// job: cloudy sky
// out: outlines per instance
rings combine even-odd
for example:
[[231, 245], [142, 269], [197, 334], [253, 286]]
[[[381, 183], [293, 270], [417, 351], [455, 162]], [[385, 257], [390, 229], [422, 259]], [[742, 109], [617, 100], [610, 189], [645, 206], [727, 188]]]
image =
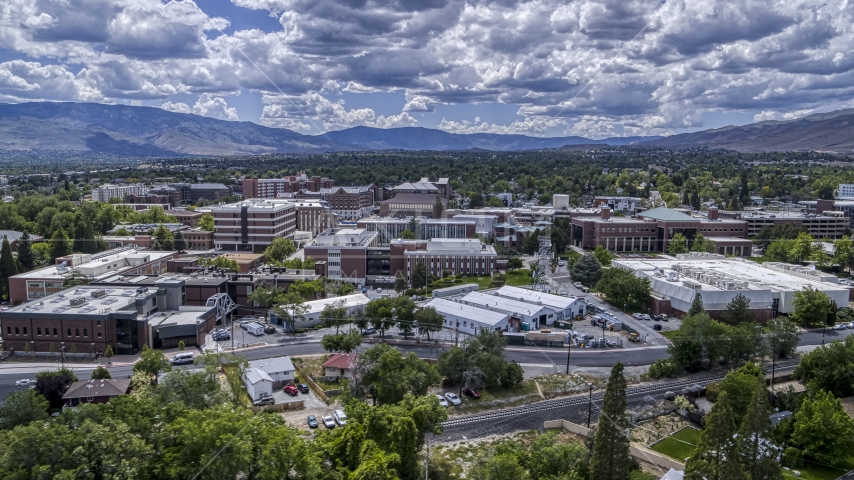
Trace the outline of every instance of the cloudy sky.
[[65, 101], [133, 104], [314, 133], [363, 125], [379, 127], [420, 126], [455, 132], [520, 133], [539, 136], [580, 135], [591, 137], [669, 134], [854, 107], [854, 1], [752, 0], [270, 0], [3, 0], [0, 4], [0, 102]]

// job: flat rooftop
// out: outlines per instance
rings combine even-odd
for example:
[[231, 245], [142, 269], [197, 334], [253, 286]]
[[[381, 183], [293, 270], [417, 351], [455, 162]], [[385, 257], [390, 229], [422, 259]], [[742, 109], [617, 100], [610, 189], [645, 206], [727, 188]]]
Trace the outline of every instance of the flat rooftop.
[[531, 316], [536, 315], [544, 308], [549, 308], [548, 306], [540, 305], [534, 303], [516, 300], [509, 298], [478, 292], [471, 292], [461, 297], [456, 298], [461, 302], [477, 306], [499, 310], [517, 315], [524, 315]]
[[[809, 286], [822, 291], [848, 289], [837, 283], [837, 277], [821, 273], [812, 280], [807, 269], [794, 265], [775, 263], [760, 264], [752, 261], [733, 258], [699, 258], [654, 259], [616, 259], [614, 263], [643, 273], [658, 280], [680, 286], [686, 281], [700, 284], [703, 291], [749, 290], [772, 290], [794, 291]], [[727, 281], [741, 283], [731, 288], [726, 288]]]
[[[138, 293], [138, 287], [114, 287], [81, 286], [61, 291], [38, 300], [34, 300], [10, 308], [3, 313], [31, 313], [65, 315], [104, 315], [110, 312], [128, 309], [135, 304], [137, 298], [146, 296], [153, 292]], [[93, 292], [97, 292], [95, 298]]]
[[61, 265], [55, 265], [14, 276], [18, 278], [37, 279], [52, 279], [63, 280], [72, 268], [83, 275], [97, 279], [106, 276], [114, 275], [130, 268], [138, 266], [166, 257], [170, 257], [177, 252], [170, 251], [138, 250], [131, 248], [126, 248], [93, 255], [89, 261], [72, 267], [65, 267]]
[[531, 303], [536, 303], [541, 302], [543, 305], [559, 309], [566, 309], [578, 300], [577, 298], [551, 294], [529, 289], [511, 286], [505, 286], [493, 291], [494, 295], [501, 296], [507, 298], [512, 298]]
[[452, 301], [439, 298], [434, 298], [424, 305], [424, 307], [432, 307], [439, 313], [443, 315], [451, 315], [488, 325], [494, 326], [509, 317], [508, 314]]

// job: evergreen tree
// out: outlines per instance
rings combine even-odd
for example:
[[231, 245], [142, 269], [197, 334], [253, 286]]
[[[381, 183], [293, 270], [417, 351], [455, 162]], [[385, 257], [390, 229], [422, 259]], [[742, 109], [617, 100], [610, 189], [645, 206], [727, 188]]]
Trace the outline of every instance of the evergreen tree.
[[739, 462], [738, 447], [734, 414], [726, 392], [722, 392], [719, 397], [710, 414], [706, 417], [705, 428], [702, 433], [700, 442], [693, 454], [686, 463], [685, 480], [738, 480], [747, 478], [743, 468]]
[[596, 284], [602, 276], [603, 272], [602, 266], [596, 257], [591, 254], [585, 254], [574, 263], [571, 273], [573, 279], [587, 286], [592, 286]]
[[701, 202], [700, 200], [699, 193], [695, 190], [692, 197], [691, 205], [693, 209], [699, 211], [701, 206]]
[[174, 235], [174, 246], [175, 250], [180, 251], [185, 251], [187, 248], [187, 243], [182, 232], [183, 231], [178, 230]]
[[755, 319], [750, 307], [751, 300], [739, 292], [727, 305], [726, 309], [722, 314], [722, 321], [731, 325], [738, 325], [747, 322], [753, 322]]
[[17, 246], [18, 261], [21, 263], [25, 271], [30, 271], [33, 267], [32, 239], [27, 231], [23, 231], [22, 235], [19, 240]]
[[53, 259], [71, 254], [72, 253], [73, 243], [64, 230], [58, 228], [53, 234], [51, 238], [51, 255]]
[[9, 278], [17, 273], [16, 263], [12, 253], [8, 239], [4, 234], [2, 244], [2, 248], [0, 248], [0, 296], [6, 297], [9, 292]]
[[769, 416], [772, 412], [769, 402], [764, 382], [757, 382], [751, 399], [742, 422], [738, 437], [740, 462], [751, 480], [782, 480], [781, 466], [777, 461], [779, 449], [772, 440], [772, 424]]
[[174, 237], [167, 226], [161, 224], [155, 231], [154, 234], [160, 247], [160, 250], [169, 251], [174, 250]]
[[613, 368], [604, 395], [602, 408], [595, 437], [591, 463], [592, 472], [589, 480], [629, 480], [632, 463], [629, 454], [629, 439], [627, 435], [629, 424], [629, 420], [626, 414], [627, 403], [626, 392], [626, 381], [623, 375], [623, 364], [619, 361]]
[[429, 276], [427, 267], [425, 262], [418, 260], [412, 270], [410, 281], [412, 288], [416, 289], [420, 289], [425, 287], [429, 282]]
[[440, 196], [437, 195], [435, 204], [434, 205], [434, 218], [441, 218], [441, 216], [444, 210], [444, 205]]
[[691, 306], [687, 313], [687, 316], [693, 316], [705, 312], [702, 297], [699, 293], [695, 293]]

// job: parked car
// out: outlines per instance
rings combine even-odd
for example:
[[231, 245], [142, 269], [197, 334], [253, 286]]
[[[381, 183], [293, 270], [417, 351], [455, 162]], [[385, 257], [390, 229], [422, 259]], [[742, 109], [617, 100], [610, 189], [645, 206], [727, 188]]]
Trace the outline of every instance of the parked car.
[[307, 423], [310, 428], [317, 428], [319, 425], [318, 421], [314, 415], [308, 415], [307, 419]]
[[36, 383], [36, 381], [32, 379], [23, 379], [16, 381], [15, 384], [17, 387], [28, 386]]
[[273, 334], [277, 333], [277, 331], [275, 327], [271, 325], [265, 325], [264, 329], [264, 333], [267, 334]]
[[436, 397], [438, 398], [440, 406], [447, 407], [449, 407], [449, 405], [446, 399], [441, 395], [438, 395], [437, 393]]
[[332, 416], [328, 415], [323, 415], [322, 420], [326, 428], [330, 429], [334, 429], [336, 424], [335, 423]]
[[283, 387], [283, 392], [291, 396], [297, 396], [299, 393], [296, 387], [292, 385], [288, 385]]
[[661, 331], [662, 330], [662, 326], [659, 324], [654, 324], [653, 326], [653, 330], [657, 331]]
[[334, 410], [333, 415], [334, 419], [338, 425], [342, 426], [346, 425], [348, 418], [343, 410]]
[[194, 354], [191, 352], [183, 352], [185, 353], [180, 353], [176, 355], [171, 359], [170, 363], [173, 365], [188, 364], [192, 364], [194, 361]]
[[361, 290], [362, 293], [365, 294], [368, 292], [368, 289], [363, 287]]
[[632, 317], [638, 320], [643, 320], [643, 314], [639, 313], [635, 313], [631, 315], [633, 316]]
[[376, 329], [374, 328], [367, 328], [362, 330], [361, 331], [361, 335], [372, 335], [376, 333]]
[[575, 282], [574, 281], [573, 286], [576, 286], [575, 287], [580, 289], [582, 286], [583, 285], [579, 282]]
[[480, 397], [480, 393], [475, 390], [474, 388], [470, 387], [464, 387], [462, 391], [462, 395], [468, 396], [474, 399], [479, 399]]
[[832, 327], [833, 330], [843, 330], [847, 328], [847, 325], [845, 324], [837, 324]]
[[851, 285], [851, 281], [847, 279], [843, 278], [842, 278], [838, 280], [838, 283], [844, 285]]
[[449, 403], [456, 406], [461, 404], [461, 399], [455, 394], [450, 392], [445, 394], [445, 397]]
[[300, 390], [298, 391], [304, 394], [308, 394], [309, 392], [309, 388], [307, 384], [303, 383], [297, 385], [297, 389]]
[[251, 322], [247, 321], [249, 320], [242, 320], [238, 322], [240, 327], [244, 329], [246, 329], [246, 325]]
[[267, 396], [269, 397], [264, 397], [253, 402], [253, 405], [256, 406], [271, 405], [275, 404], [275, 399], [271, 396]]
[[559, 261], [558, 264], [558, 266], [562, 266], [561, 267], [566, 265], [566, 262], [564, 261]]
[[382, 288], [377, 288], [376, 291], [378, 293], [382, 293]]

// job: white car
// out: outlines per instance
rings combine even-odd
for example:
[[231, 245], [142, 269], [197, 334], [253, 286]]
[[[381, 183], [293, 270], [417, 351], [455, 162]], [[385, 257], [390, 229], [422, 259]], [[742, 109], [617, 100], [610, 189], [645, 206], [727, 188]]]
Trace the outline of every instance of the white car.
[[847, 328], [847, 324], [843, 324], [837, 324], [832, 327], [833, 330], [843, 330]]
[[17, 387], [28, 386], [36, 383], [36, 381], [32, 379], [23, 379], [16, 381], [15, 384]]
[[378, 293], [382, 293], [382, 288], [377, 288], [376, 291]]
[[843, 279], [839, 279], [838, 282], [840, 284], [847, 285], [851, 285], [851, 281], [847, 279], [841, 278]]
[[343, 410], [334, 410], [333, 415], [335, 420], [338, 425], [342, 426], [346, 425], [347, 421], [348, 418]]
[[456, 394], [452, 393], [446, 393], [444, 396], [451, 405], [458, 405], [462, 404], [460, 399]]
[[636, 313], [632, 314], [632, 317], [638, 320], [642, 320], [644, 319], [644, 315], [640, 313]]
[[437, 394], [436, 396], [438, 399], [440, 406], [447, 407], [449, 407], [449, 404], [447, 400], [442, 396]]
[[322, 421], [326, 428], [330, 429], [334, 429], [336, 424], [335, 423], [332, 416], [328, 415], [326, 415], [322, 417]]
[[561, 267], [566, 265], [566, 262], [562, 261], [559, 261], [558, 264], [558, 266], [562, 266]]

